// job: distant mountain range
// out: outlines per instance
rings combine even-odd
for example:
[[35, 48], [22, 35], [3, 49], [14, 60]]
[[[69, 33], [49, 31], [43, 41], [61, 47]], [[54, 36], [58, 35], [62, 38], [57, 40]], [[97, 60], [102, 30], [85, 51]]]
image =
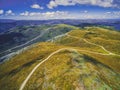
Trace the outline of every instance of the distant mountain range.
[[57, 19], [55, 20], [18, 20], [4, 19], [0, 19], [0, 33], [8, 31], [12, 28], [16, 27], [17, 26], [32, 25], [30, 26], [37, 25], [46, 25], [44, 24], [48, 25], [61, 24], [66, 24], [73, 25], [81, 27], [92, 26], [101, 26], [99, 25], [104, 26], [109, 26], [115, 28], [116, 30], [120, 30], [120, 20], [118, 19], [107, 19], [109, 20], [103, 19], [101, 19], [97, 20], [99, 19], [94, 19], [80, 20], [74, 20], [70, 19], [62, 20]]

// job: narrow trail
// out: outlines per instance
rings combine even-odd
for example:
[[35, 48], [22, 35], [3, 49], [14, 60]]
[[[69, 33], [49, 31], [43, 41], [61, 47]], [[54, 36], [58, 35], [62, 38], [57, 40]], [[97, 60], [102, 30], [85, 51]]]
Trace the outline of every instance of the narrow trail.
[[49, 58], [58, 53], [65, 50], [72, 51], [79, 51], [91, 53], [102, 55], [112, 55], [110, 54], [104, 54], [90, 51], [84, 50], [79, 50], [71, 48], [63, 48], [61, 49], [60, 49], [56, 51], [55, 51], [52, 53], [45, 59], [41, 62], [36, 65], [29, 74], [23, 82], [20, 87], [19, 90], [23, 90], [26, 84], [31, 77], [32, 75], [39, 66], [48, 60], [49, 60]]
[[113, 53], [104, 48], [103, 46], [90, 42], [83, 38], [75, 37], [77, 36], [72, 36], [67, 33], [66, 35], [70, 37], [72, 37], [78, 39], [82, 39], [87, 43], [92, 45], [97, 46], [101, 48], [110, 55], [113, 55], [120, 56], [120, 55]]
[[86, 43], [97, 46], [101, 48], [105, 51], [110, 54], [115, 54], [105, 49], [103, 46], [95, 44], [95, 43], [90, 42], [85, 39], [83, 39]]
[[8, 52], [10, 52], [14, 49], [22, 47], [26, 45], [39, 38], [43, 36], [50, 28], [47, 29], [39, 35], [36, 37], [30, 40], [23, 44], [17, 46], [9, 49], [0, 53], [1, 54]]
[[[62, 48], [64, 49], [60, 49], [52, 53], [45, 59], [34, 67], [32, 71], [31, 71], [27, 77], [23, 82], [21, 85], [19, 90], [23, 90], [26, 84], [32, 75], [38, 67], [46, 61], [52, 56], [57, 53], [64, 50], [67, 50], [67, 48]], [[70, 50], [75, 50], [73, 49], [72, 49]]]

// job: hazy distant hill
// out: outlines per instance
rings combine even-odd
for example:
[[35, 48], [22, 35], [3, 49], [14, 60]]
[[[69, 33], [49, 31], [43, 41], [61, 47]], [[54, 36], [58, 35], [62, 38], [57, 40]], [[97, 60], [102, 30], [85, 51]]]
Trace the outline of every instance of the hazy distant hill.
[[86, 20], [73, 20], [75, 19], [71, 20], [73, 19], [69, 20], [71, 19], [66, 20], [68, 19], [64, 20], [56, 20], [58, 19], [54, 20], [16, 20], [4, 19], [0, 19], [0, 33], [3, 32], [9, 31], [10, 29], [16, 27], [17, 26], [32, 25], [41, 25], [48, 24], [46, 25], [60, 24], [64, 24], [75, 25], [76, 27], [76, 25], [81, 27], [92, 26], [96, 26], [100, 25], [105, 26], [110, 26], [116, 29], [116, 30], [120, 30], [120, 21], [118, 18], [117, 20], [115, 19], [106, 20], [102, 19], [104, 20], [100, 19], [100, 20], [95, 19], [91, 20], [92, 19], [88, 20], [90, 19]]
[[[38, 42], [42, 42], [50, 39], [58, 35], [60, 35], [65, 33], [71, 30], [78, 28], [78, 27], [68, 25], [62, 24], [58, 24], [60, 25], [40, 25], [30, 26], [26, 25], [22, 26], [15, 26], [17, 27], [10, 29], [12, 30], [5, 32], [7, 33], [0, 34], [0, 53], [1, 51], [0, 56], [1, 56], [5, 55], [13, 51], [14, 51], [18, 50], [22, 48]], [[5, 50], [5, 54], [4, 52]]]

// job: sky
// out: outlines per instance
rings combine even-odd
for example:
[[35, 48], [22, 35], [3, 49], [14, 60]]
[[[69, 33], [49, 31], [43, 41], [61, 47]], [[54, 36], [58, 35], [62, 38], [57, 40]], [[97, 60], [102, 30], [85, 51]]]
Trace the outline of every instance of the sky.
[[0, 0], [0, 19], [8, 19], [25, 20], [40, 20], [57, 19], [120, 19], [120, 0]]

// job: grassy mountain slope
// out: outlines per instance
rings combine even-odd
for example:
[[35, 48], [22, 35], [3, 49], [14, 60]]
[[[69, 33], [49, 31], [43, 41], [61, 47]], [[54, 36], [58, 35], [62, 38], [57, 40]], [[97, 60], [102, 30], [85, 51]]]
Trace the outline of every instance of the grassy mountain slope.
[[[119, 70], [120, 64], [120, 53], [118, 49], [119, 49], [120, 43], [120, 33], [115, 31], [111, 31], [106, 29], [95, 27], [89, 27], [83, 30], [75, 30], [75, 29], [67, 33], [67, 34], [60, 38], [54, 39], [54, 41], [52, 42], [48, 42], [36, 43], [34, 46], [27, 50], [15, 56], [8, 61], [0, 65], [0, 89], [3, 90], [19, 90], [19, 89], [21, 85], [28, 75], [36, 65], [43, 61], [52, 53], [58, 50], [62, 49], [64, 49], [54, 54], [50, 57], [43, 63], [37, 68], [28, 81], [25, 85], [24, 90], [119, 90], [120, 88], [120, 78], [119, 73], [120, 75], [120, 68]], [[106, 50], [105, 50], [99, 46], [100, 45], [104, 46]], [[97, 40], [99, 37], [99, 41]], [[60, 24], [59, 29], [61, 26]], [[107, 52], [110, 51], [111, 53]], [[106, 42], [111, 42], [109, 43]]]

